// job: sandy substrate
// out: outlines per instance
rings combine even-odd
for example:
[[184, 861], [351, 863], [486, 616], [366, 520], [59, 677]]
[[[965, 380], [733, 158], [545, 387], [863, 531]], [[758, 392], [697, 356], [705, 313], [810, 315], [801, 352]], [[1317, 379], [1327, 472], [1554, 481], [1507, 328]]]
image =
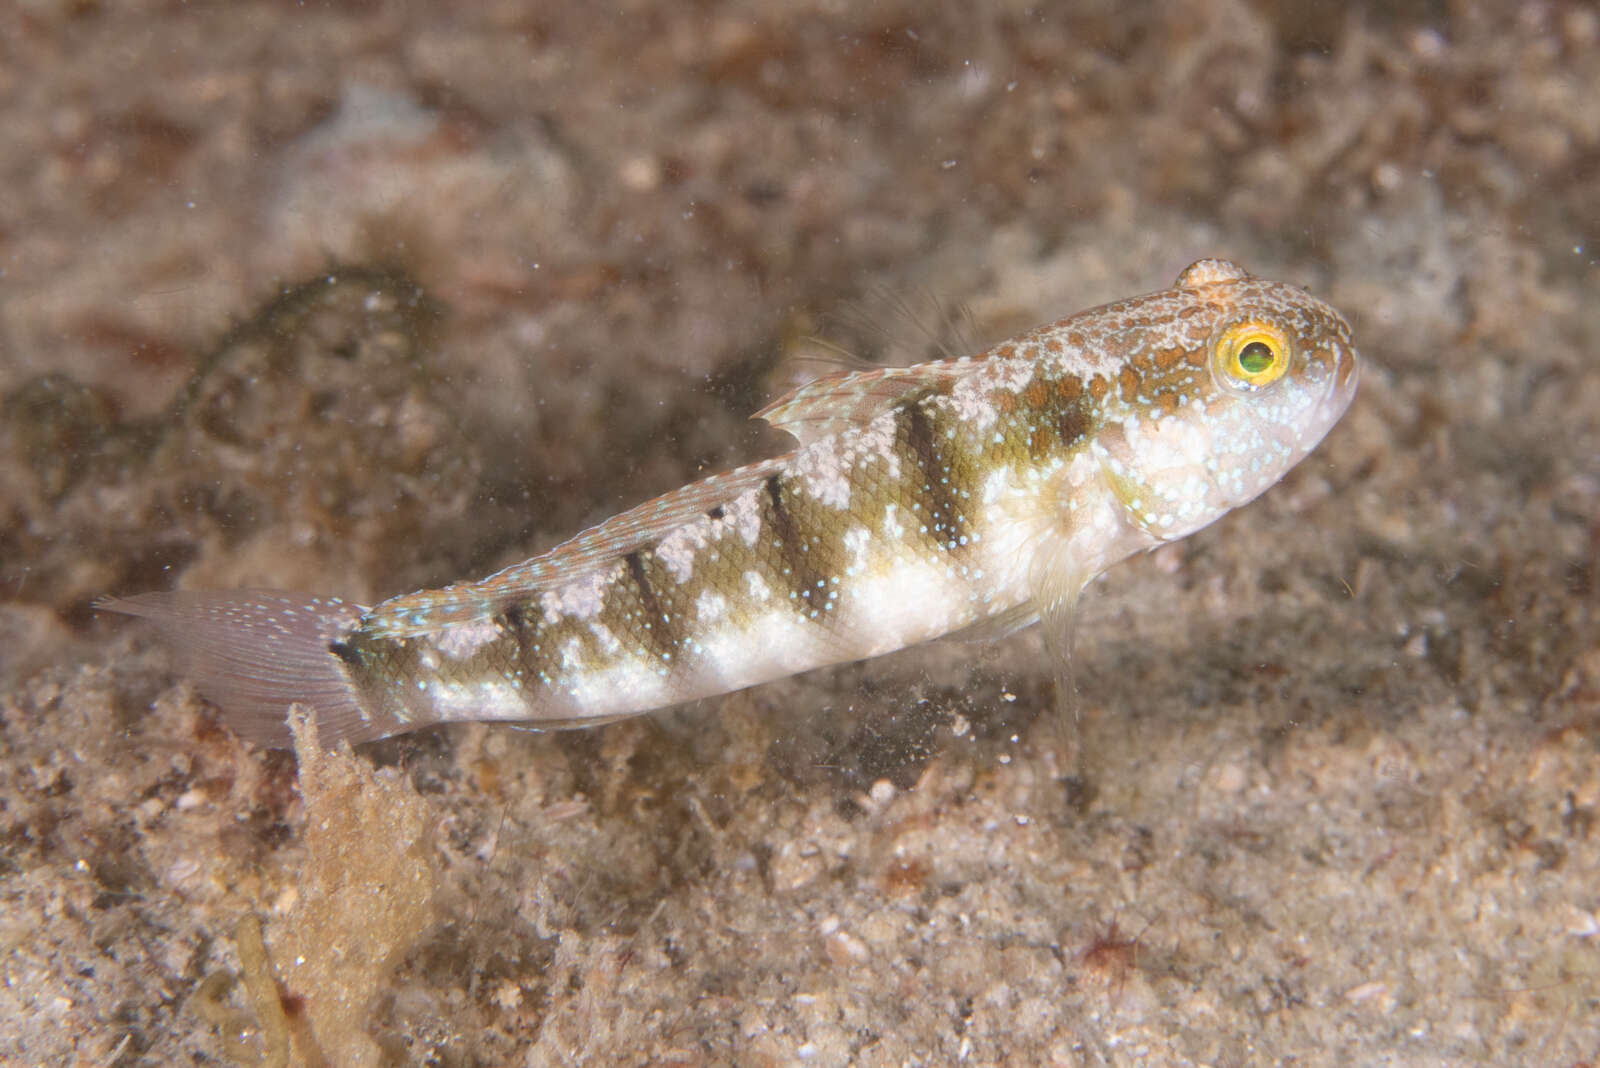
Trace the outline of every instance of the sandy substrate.
[[[51, 3], [0, 4], [0, 1056], [5, 1065], [1577, 1064], [1600, 1058], [1600, 354], [1600, 17], [1587, 5], [1082, 4], [1067, 16], [1010, 4], [527, 5]], [[1322, 449], [1261, 500], [1191, 539], [1120, 567], [1088, 592], [1075, 657], [1087, 776], [1064, 786], [1051, 716], [1055, 671], [1037, 636], [908, 651], [596, 731], [561, 735], [454, 726], [347, 752], [266, 753], [238, 744], [139, 626], [92, 612], [96, 595], [172, 587], [281, 586], [367, 599], [487, 573], [651, 495], [780, 447], [744, 416], [787, 387], [814, 334], [883, 361], [931, 354], [885, 292], [967, 305], [980, 342], [1119, 296], [1160, 288], [1204, 254], [1304, 285], [1348, 314], [1366, 361], [1361, 395]]]

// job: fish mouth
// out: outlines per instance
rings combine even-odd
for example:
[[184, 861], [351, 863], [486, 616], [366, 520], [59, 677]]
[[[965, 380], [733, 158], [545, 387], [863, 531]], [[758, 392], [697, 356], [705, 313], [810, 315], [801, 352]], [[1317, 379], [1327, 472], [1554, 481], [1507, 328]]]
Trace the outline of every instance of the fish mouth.
[[1360, 380], [1360, 361], [1355, 349], [1340, 345], [1334, 349], [1334, 369], [1318, 406], [1326, 420], [1325, 427], [1331, 427], [1341, 417], [1354, 398]]

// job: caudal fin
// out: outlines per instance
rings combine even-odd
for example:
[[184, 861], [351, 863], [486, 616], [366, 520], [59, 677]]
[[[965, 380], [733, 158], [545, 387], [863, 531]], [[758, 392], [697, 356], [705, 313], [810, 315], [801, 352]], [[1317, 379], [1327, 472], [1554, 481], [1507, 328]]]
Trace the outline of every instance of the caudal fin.
[[294, 702], [311, 710], [323, 745], [370, 740], [398, 730], [400, 725], [368, 713], [341, 660], [329, 648], [357, 625], [366, 609], [338, 599], [262, 590], [236, 590], [224, 592], [158, 592], [98, 602], [99, 609], [140, 617], [152, 623], [171, 646], [183, 672], [222, 709], [227, 724], [243, 739], [267, 747], [285, 748], [293, 744], [285, 716]]

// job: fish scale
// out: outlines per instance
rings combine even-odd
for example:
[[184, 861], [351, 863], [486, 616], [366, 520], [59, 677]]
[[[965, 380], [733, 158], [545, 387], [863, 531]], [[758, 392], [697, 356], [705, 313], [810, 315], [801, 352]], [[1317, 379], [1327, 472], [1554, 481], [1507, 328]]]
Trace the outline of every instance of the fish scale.
[[692, 484], [630, 510], [542, 554], [482, 580], [404, 595], [370, 608], [307, 595], [251, 591], [153, 593], [104, 603], [110, 609], [147, 618], [169, 637], [189, 672], [242, 736], [270, 745], [288, 745], [285, 711], [295, 702], [311, 710], [325, 739], [368, 740], [451, 720], [497, 720], [549, 728], [591, 725], [962, 632], [1001, 634], [1072, 606], [1084, 585], [1118, 560], [1195, 531], [1263, 492], [1316, 446], [1349, 405], [1358, 379], [1358, 357], [1339, 313], [1294, 286], [1257, 279], [1225, 260], [1201, 260], [1184, 271], [1171, 289], [1081, 312], [970, 357], [819, 378], [757, 414], [798, 439], [795, 451]]

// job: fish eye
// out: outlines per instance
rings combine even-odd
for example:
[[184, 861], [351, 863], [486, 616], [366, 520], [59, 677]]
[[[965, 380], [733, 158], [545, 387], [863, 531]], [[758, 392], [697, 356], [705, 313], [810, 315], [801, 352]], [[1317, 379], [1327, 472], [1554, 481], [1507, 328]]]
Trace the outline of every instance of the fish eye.
[[1220, 334], [1213, 347], [1214, 365], [1225, 383], [1239, 389], [1256, 390], [1270, 385], [1282, 377], [1288, 369], [1293, 349], [1287, 333], [1273, 324], [1262, 320], [1251, 319], [1231, 324]]

